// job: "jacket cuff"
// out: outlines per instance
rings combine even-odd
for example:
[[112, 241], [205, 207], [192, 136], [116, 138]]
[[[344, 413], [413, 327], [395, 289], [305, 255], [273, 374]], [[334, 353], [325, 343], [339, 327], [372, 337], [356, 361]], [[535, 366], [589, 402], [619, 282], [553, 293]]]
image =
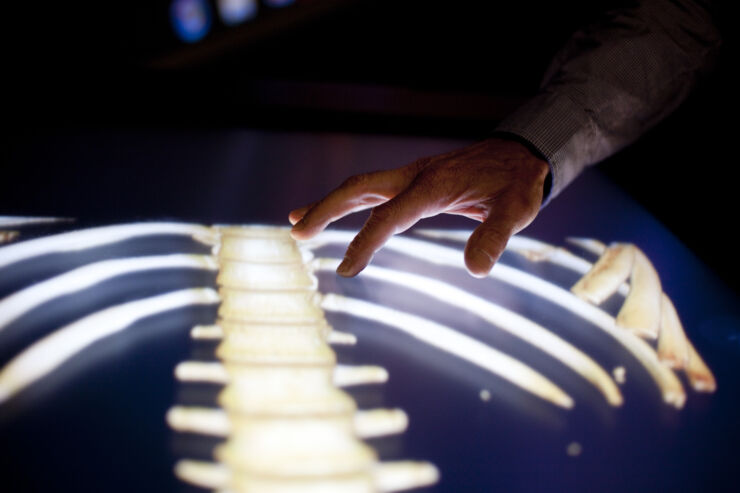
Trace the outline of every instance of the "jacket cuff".
[[556, 94], [543, 91], [501, 122], [495, 129], [494, 134], [506, 138], [512, 138], [524, 144], [536, 155], [547, 161], [550, 166], [551, 186], [543, 198], [543, 206], [560, 193], [582, 170], [588, 163], [592, 150], [585, 148], [581, 145], [589, 141], [585, 136], [592, 135], [595, 130], [592, 120], [572, 100], [567, 94]]

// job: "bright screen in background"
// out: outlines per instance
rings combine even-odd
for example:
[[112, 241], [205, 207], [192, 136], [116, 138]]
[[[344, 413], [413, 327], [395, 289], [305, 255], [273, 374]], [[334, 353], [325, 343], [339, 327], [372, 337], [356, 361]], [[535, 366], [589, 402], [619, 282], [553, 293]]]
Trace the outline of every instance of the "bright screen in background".
[[173, 0], [170, 9], [171, 22], [174, 30], [178, 38], [183, 42], [192, 43], [196, 42], [204, 38], [210, 30], [211, 24], [211, 12], [209, 4], [206, 0]]
[[[186, 43], [194, 43], [204, 39], [211, 29], [212, 6], [207, 0], [172, 0], [170, 7], [171, 24], [176, 35], [179, 40]], [[216, 0], [215, 5], [220, 19], [225, 26], [235, 26], [256, 18], [259, 10], [259, 0]], [[293, 4], [295, 0], [263, 0], [263, 4], [270, 8], [281, 8]]]
[[217, 4], [219, 15], [223, 23], [229, 26], [240, 24], [255, 17], [258, 11], [258, 0], [218, 0]]

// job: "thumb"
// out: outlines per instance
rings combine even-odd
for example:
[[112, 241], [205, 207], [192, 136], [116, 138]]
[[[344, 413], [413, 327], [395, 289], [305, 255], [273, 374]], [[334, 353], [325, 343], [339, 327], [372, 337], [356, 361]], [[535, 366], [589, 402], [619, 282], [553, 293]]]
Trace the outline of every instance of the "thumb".
[[513, 221], [505, 215], [492, 213], [482, 224], [477, 227], [470, 237], [465, 248], [465, 263], [470, 275], [480, 278], [487, 276], [490, 271], [503, 252], [510, 237], [514, 232], [515, 226]]

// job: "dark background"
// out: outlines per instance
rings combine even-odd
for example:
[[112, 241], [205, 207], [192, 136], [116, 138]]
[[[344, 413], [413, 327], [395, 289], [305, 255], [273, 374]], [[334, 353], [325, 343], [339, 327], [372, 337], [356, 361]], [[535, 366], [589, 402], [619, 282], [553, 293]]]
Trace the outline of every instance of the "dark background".
[[[108, 167], [125, 166], [121, 159], [105, 160], [106, 152], [76, 154], [75, 147], [106, 146], [112, 136], [133, 132], [172, 148], [175, 160], [179, 141], [196, 132], [217, 132], [240, 129], [406, 135], [474, 140], [485, 137], [501, 119], [534, 92], [551, 57], [574, 30], [618, 2], [567, 1], [563, 2], [465, 2], [301, 0], [278, 10], [261, 4], [257, 18], [238, 27], [225, 27], [214, 13], [212, 31], [203, 41], [190, 45], [177, 41], [169, 23], [167, 1], [127, 2], [20, 3], [6, 8], [3, 68], [7, 141], [2, 150], [4, 174], [0, 199], [2, 214], [63, 214], [103, 221], [129, 217], [116, 203], [101, 201], [92, 210], [84, 199], [89, 189], [101, 185], [92, 178]], [[644, 205], [734, 288], [738, 286], [733, 249], [723, 246], [735, 220], [734, 156], [730, 133], [734, 96], [729, 89], [735, 85], [728, 68], [736, 53], [729, 9], [719, 5], [717, 19], [726, 42], [715, 72], [701, 84], [680, 110], [636, 144], [601, 165], [601, 170]], [[77, 189], [53, 190], [53, 183], [66, 174], [78, 174]], [[153, 178], [165, 172], [166, 166], [146, 170]], [[136, 186], [125, 189], [128, 195], [146, 197]], [[151, 203], [152, 216], [163, 215], [161, 204]], [[404, 163], [378, 163], [379, 169]], [[178, 217], [178, 210], [169, 208], [166, 214]]]

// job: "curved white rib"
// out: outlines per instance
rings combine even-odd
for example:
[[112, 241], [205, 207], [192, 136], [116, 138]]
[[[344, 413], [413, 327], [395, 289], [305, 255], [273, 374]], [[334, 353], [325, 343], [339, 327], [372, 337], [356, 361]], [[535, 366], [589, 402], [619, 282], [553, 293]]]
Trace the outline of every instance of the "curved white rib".
[[37, 341], [10, 361], [0, 372], [0, 404], [57, 368], [69, 359], [95, 342], [122, 330], [143, 318], [189, 305], [210, 304], [218, 303], [219, 299], [218, 294], [211, 288], [193, 288], [168, 293], [126, 303], [99, 311], [72, 323], [56, 331]]
[[0, 248], [0, 268], [24, 260], [37, 256], [50, 253], [76, 251], [108, 244], [140, 236], [157, 235], [179, 235], [207, 237], [212, 235], [212, 229], [202, 225], [186, 223], [162, 222], [145, 222], [99, 227], [73, 231], [26, 241]]
[[[683, 387], [674, 373], [659, 361], [656, 352], [643, 340], [631, 333], [618, 328], [613, 317], [604, 311], [581, 300], [568, 291], [532, 275], [497, 262], [493, 268], [489, 276], [539, 296], [565, 309], [598, 327], [624, 346], [645, 367], [660, 390], [664, 401], [678, 408], [684, 405], [686, 397]], [[424, 261], [442, 265], [465, 269], [462, 252], [451, 248], [405, 237], [393, 236], [384, 247]], [[304, 243], [308, 247], [316, 247], [328, 243], [346, 243], [352, 239], [355, 233], [348, 231], [324, 231], [315, 238]]]
[[0, 330], [27, 312], [54, 298], [82, 290], [119, 275], [148, 270], [175, 268], [186, 268], [210, 270], [214, 271], [218, 269], [218, 264], [212, 257], [205, 255], [172, 254], [174, 255], [149, 256], [107, 260], [86, 265], [13, 293], [0, 301]]
[[[471, 312], [550, 355], [577, 373], [596, 387], [611, 405], [618, 406], [624, 402], [621, 393], [607, 372], [587, 355], [574, 346], [543, 327], [514, 312], [444, 282], [427, 277], [368, 265], [362, 273], [366, 276], [393, 283], [416, 291]], [[320, 270], [335, 270], [339, 263], [339, 259], [323, 259], [318, 259]]]
[[70, 222], [74, 221], [74, 218], [57, 217], [41, 217], [19, 216], [0, 216], [0, 227], [12, 227], [25, 226], [35, 224], [44, 224], [60, 222]]
[[[518, 235], [510, 236], [506, 249], [522, 255], [529, 260], [535, 262], [546, 261], [584, 275], [593, 267], [592, 263], [576, 255], [565, 249], [534, 239]], [[428, 238], [447, 240], [466, 243], [472, 232], [468, 230], [446, 230], [422, 229], [413, 231]], [[595, 240], [578, 239], [577, 244], [590, 252], [602, 255], [607, 248], [604, 244]], [[623, 283], [619, 285], [618, 292], [623, 296], [627, 296], [629, 292], [629, 284]], [[603, 246], [603, 250], [598, 250], [599, 246]]]
[[453, 329], [420, 317], [384, 307], [376, 304], [331, 293], [323, 296], [321, 305], [324, 310], [346, 313], [358, 317], [375, 321], [402, 331], [428, 344], [474, 364], [495, 374], [517, 386], [539, 397], [563, 408], [573, 408], [573, 399], [548, 379], [525, 364], [499, 351]]

